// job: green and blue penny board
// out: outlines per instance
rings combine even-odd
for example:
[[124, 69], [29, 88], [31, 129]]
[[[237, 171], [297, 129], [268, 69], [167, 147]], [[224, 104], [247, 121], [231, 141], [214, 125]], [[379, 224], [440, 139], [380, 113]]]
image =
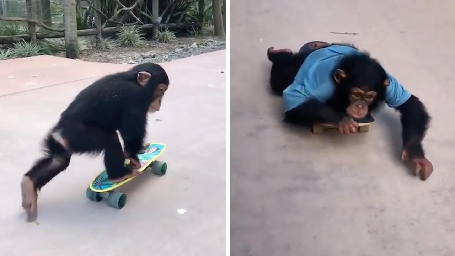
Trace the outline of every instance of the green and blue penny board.
[[[142, 172], [149, 167], [151, 163], [153, 163], [164, 151], [167, 145], [159, 143], [152, 143], [145, 149], [145, 153], [141, 154], [137, 154], [140, 161], [141, 165], [140, 171]], [[106, 170], [101, 173], [94, 179], [90, 185], [90, 189], [96, 192], [102, 192], [109, 191], [122, 185], [130, 181], [132, 178], [127, 179], [120, 182], [111, 182], [108, 178]]]

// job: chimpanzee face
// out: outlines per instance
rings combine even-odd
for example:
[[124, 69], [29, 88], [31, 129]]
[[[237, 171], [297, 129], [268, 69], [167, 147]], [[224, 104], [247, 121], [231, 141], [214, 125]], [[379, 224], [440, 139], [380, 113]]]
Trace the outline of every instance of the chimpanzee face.
[[355, 119], [361, 119], [366, 117], [369, 112], [369, 106], [374, 102], [376, 98], [378, 93], [375, 91], [365, 91], [357, 87], [354, 87], [350, 89], [349, 102], [350, 103], [347, 109], [346, 110], [346, 114]]
[[342, 87], [346, 93], [345, 96], [349, 98], [347, 101], [346, 114], [353, 119], [363, 119], [377, 106], [379, 101], [383, 100], [387, 86], [389, 85], [389, 79], [378, 76], [378, 79], [370, 78], [366, 79], [356, 72], [350, 75], [340, 69], [337, 69], [334, 74], [334, 78], [337, 84]]
[[[148, 112], [150, 113], [154, 113], [160, 110], [162, 101], [165, 93], [168, 89], [168, 85], [164, 84], [159, 84], [155, 89], [154, 93], [154, 97], [150, 106], [149, 107]], [[149, 83], [151, 76], [151, 74], [145, 71], [139, 71], [137, 75], [137, 81], [141, 86], [145, 86]]]
[[161, 85], [158, 85], [156, 89], [155, 88], [154, 97], [155, 98], [152, 102], [149, 108], [148, 112], [150, 113], [154, 113], [160, 110], [161, 104], [165, 93], [168, 88], [168, 85], [163, 84], [159, 84]]

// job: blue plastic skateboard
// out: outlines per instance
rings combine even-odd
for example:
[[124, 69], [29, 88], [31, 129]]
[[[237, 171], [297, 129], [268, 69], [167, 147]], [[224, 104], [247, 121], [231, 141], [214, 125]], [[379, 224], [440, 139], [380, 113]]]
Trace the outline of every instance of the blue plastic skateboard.
[[[106, 169], [97, 176], [95, 178], [87, 189], [86, 194], [87, 198], [92, 201], [99, 202], [106, 198], [108, 202], [109, 206], [119, 209], [121, 209], [125, 206], [127, 198], [126, 194], [113, 190], [127, 183], [137, 177], [132, 177], [120, 182], [111, 182], [108, 178]], [[158, 161], [155, 160], [166, 150], [166, 145], [159, 143], [150, 143], [144, 149], [144, 153], [138, 154], [141, 165], [140, 172], [150, 169], [155, 174], [161, 176], [167, 173], [167, 163]], [[125, 165], [129, 164], [129, 160], [125, 160]]]

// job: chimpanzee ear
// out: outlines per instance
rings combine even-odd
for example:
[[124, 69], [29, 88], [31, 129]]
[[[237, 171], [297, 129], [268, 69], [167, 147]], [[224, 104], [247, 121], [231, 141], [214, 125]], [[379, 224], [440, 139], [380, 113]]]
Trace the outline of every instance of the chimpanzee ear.
[[149, 81], [151, 77], [151, 74], [145, 71], [141, 71], [137, 73], [137, 82], [142, 86], [146, 86]]
[[334, 78], [335, 80], [339, 85], [341, 82], [343, 78], [344, 80], [347, 76], [347, 75], [343, 70], [339, 69], [337, 69], [334, 74]]
[[386, 87], [388, 87], [390, 83], [389, 77], [388, 79], [387, 77], [384, 81], [385, 88]]

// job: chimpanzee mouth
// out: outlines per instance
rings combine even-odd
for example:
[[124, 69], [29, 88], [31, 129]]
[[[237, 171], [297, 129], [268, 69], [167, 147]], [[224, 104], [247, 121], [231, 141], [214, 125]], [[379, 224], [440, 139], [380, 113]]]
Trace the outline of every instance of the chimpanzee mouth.
[[368, 112], [367, 112], [363, 115], [355, 115], [351, 113], [348, 112], [347, 115], [356, 121], [358, 121], [366, 118], [368, 114]]

